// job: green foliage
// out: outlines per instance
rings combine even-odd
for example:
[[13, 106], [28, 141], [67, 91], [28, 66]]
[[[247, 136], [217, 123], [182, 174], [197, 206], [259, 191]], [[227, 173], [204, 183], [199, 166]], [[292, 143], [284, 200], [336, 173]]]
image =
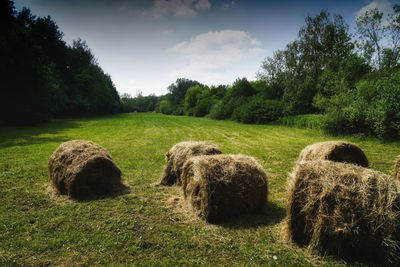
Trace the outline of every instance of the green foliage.
[[400, 70], [392, 72], [381, 71], [370, 75], [358, 83], [356, 89], [346, 94], [343, 94], [331, 100], [332, 104], [328, 109], [325, 128], [328, 132], [337, 134], [361, 133], [375, 136], [382, 140], [392, 140], [400, 138]]
[[356, 54], [351, 54], [347, 59], [343, 61], [341, 65], [335, 70], [328, 68], [323, 71], [319, 77], [317, 85], [318, 93], [314, 96], [313, 101], [313, 105], [319, 109], [320, 111], [325, 112], [330, 105], [330, 102], [332, 98], [338, 95], [342, 95], [355, 88], [356, 84], [364, 75], [368, 73], [371, 69], [365, 62], [363, 59]]
[[299, 115], [283, 117], [279, 118], [276, 122], [277, 124], [291, 127], [304, 128], [322, 130], [325, 122], [325, 116], [321, 114], [302, 114], [304, 115]]
[[186, 93], [185, 98], [184, 106], [185, 114], [191, 116], [193, 116], [196, 105], [198, 101], [198, 96], [206, 89], [199, 85], [196, 85], [196, 86], [189, 88]]
[[37, 124], [54, 117], [92, 115], [114, 113], [120, 111], [120, 102], [118, 94], [109, 75], [105, 74], [94, 59], [93, 55], [85, 43], [81, 40], [75, 41], [72, 46], [67, 46], [62, 39], [63, 35], [54, 21], [49, 17], [37, 18], [31, 14], [29, 9], [25, 8], [16, 14], [12, 1], [2, 1], [0, 13], [4, 15], [0, 29], [0, 57], [2, 61], [0, 68], [0, 79], [2, 83], [2, 93], [0, 99], [0, 124]]
[[246, 103], [248, 98], [256, 94], [257, 92], [246, 78], [241, 78], [243, 79], [238, 79], [233, 83], [232, 87], [228, 89], [224, 97], [211, 108], [210, 113], [211, 118], [220, 120], [225, 119], [230, 119], [235, 109], [242, 105]]
[[203, 85], [196, 85], [196, 86], [189, 88], [186, 94], [185, 99], [184, 110], [185, 108], [185, 114], [191, 116], [202, 117], [210, 113], [211, 107], [220, 99], [224, 97], [226, 91], [226, 87], [222, 86], [217, 87], [213, 86], [209, 88]]
[[164, 114], [168, 114], [166, 115], [172, 114], [173, 110], [172, 111], [172, 106], [171, 102], [165, 99], [161, 101], [159, 107], [160, 112]]
[[199, 82], [183, 78], [178, 78], [175, 83], [171, 84], [168, 88], [169, 93], [167, 95], [167, 99], [171, 104], [172, 114], [177, 115], [185, 115], [185, 113], [184, 106], [186, 93], [188, 89], [197, 85], [201, 85]]
[[282, 112], [283, 110], [281, 102], [276, 100], [265, 100], [259, 96], [252, 97], [244, 104], [235, 109], [232, 115], [232, 119], [240, 122], [247, 123], [265, 123], [272, 122], [276, 120], [282, 116]]
[[156, 110], [158, 101], [161, 99], [153, 94], [152, 94], [148, 96], [143, 96], [140, 92], [136, 97], [132, 98], [129, 94], [122, 94], [120, 100], [121, 100], [121, 104], [122, 112], [152, 112]]
[[329, 69], [335, 72], [345, 59], [350, 55], [353, 48], [347, 26], [340, 15], [331, 16], [327, 11], [322, 11], [316, 16], [307, 16], [305, 19], [306, 24], [299, 30], [298, 39], [288, 44], [285, 49], [274, 53], [273, 57], [266, 59], [262, 65], [262, 69], [258, 75], [260, 79], [264, 80], [268, 83], [269, 93], [264, 95], [269, 99], [281, 99], [284, 104], [284, 115], [311, 113], [316, 111], [315, 107], [312, 105], [314, 96], [318, 93], [318, 81], [321, 74], [324, 70]]

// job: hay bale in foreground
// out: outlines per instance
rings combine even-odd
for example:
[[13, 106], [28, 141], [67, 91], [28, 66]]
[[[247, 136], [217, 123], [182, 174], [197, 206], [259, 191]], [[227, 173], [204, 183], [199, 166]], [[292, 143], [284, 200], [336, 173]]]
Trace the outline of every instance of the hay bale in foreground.
[[176, 184], [181, 185], [181, 181], [180, 176], [181, 176], [182, 168], [186, 160], [193, 156], [222, 154], [222, 151], [214, 144], [207, 142], [188, 141], [175, 144], [166, 154], [166, 162], [164, 166], [162, 177], [160, 184], [163, 185], [171, 185]]
[[261, 165], [257, 163], [254, 158], [241, 155], [222, 155], [204, 156], [193, 157], [186, 161], [181, 175], [184, 196], [198, 212], [198, 215], [210, 222], [213, 222], [240, 214], [258, 212], [264, 207], [267, 197], [268, 192], [266, 175]]
[[89, 141], [77, 140], [73, 140], [61, 144], [55, 151], [50, 158], [48, 163], [50, 178], [53, 184], [61, 194], [65, 194], [76, 199], [83, 199], [98, 195], [103, 195], [108, 194], [123, 187], [121, 183], [121, 171], [116, 165], [107, 151], [100, 146]]
[[368, 160], [365, 155], [363, 151], [356, 145], [345, 141], [327, 141], [313, 144], [308, 146], [302, 150], [299, 157], [299, 161], [306, 160], [328, 160], [337, 162], [352, 163], [364, 167], [368, 167], [369, 165]]
[[283, 230], [285, 240], [291, 240], [323, 255], [335, 255], [345, 260], [352, 261], [371, 262], [383, 264], [392, 264], [399, 261], [398, 233], [399, 225], [399, 196], [398, 191], [391, 177], [380, 172], [350, 164], [319, 160], [321, 161], [303, 161], [298, 163], [289, 181], [288, 188], [287, 216]]
[[394, 178], [400, 181], [400, 156], [399, 156], [396, 161], [393, 176], [394, 174]]

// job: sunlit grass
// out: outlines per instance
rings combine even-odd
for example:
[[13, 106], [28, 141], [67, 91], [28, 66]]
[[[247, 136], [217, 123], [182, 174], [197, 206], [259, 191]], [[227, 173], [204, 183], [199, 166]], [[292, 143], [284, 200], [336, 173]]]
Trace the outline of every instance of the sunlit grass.
[[[228, 121], [218, 121], [202, 118], [165, 116], [158, 114], [123, 114], [108, 117], [73, 120], [60, 120], [35, 128], [0, 128], [0, 265], [18, 264], [23, 265], [100, 265], [107, 264], [168, 265], [227, 265], [339, 265], [343, 263], [330, 258], [322, 258], [311, 255], [304, 249], [282, 243], [279, 238], [279, 224], [285, 215], [287, 174], [291, 171], [300, 151], [307, 145], [319, 141], [339, 139], [323, 135], [320, 131], [269, 125], [246, 125]], [[159, 187], [154, 185], [160, 179], [165, 153], [173, 144], [186, 140], [206, 140], [215, 143], [226, 153], [240, 153], [255, 157], [268, 173], [270, 194], [265, 214], [236, 220], [219, 225], [210, 225], [171, 205], [171, 199], [181, 194], [179, 187]], [[60, 143], [74, 139], [90, 140], [106, 148], [123, 172], [122, 178], [132, 187], [130, 194], [84, 202], [68, 201], [64, 198], [56, 197], [48, 193], [48, 180], [47, 160]], [[372, 168], [390, 174], [396, 157], [400, 152], [399, 143], [382, 144], [374, 140], [361, 140], [346, 138], [357, 143], [365, 152]]]

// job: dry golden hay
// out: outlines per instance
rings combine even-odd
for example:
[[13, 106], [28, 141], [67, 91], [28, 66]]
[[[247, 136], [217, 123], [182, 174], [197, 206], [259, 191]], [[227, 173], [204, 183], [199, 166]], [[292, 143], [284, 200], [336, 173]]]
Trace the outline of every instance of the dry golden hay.
[[394, 171], [394, 178], [400, 181], [400, 156], [399, 156], [396, 161]]
[[267, 181], [267, 177], [262, 167], [254, 158], [241, 155], [230, 155], [220, 154], [222, 155], [201, 156], [193, 157], [187, 160], [183, 168], [181, 177], [184, 197], [197, 212], [200, 217], [205, 219], [210, 222], [214, 222], [240, 214], [251, 213], [261, 211], [266, 202], [268, 192]]
[[95, 196], [109, 194], [119, 190], [124, 187], [121, 182], [121, 171], [116, 165], [107, 151], [100, 146], [89, 141], [77, 140], [73, 140], [61, 144], [55, 151], [50, 158], [48, 163], [50, 179], [60, 194], [65, 194], [75, 199], [86, 199]]
[[338, 162], [352, 163], [364, 167], [369, 167], [368, 160], [364, 153], [357, 145], [344, 141], [327, 141], [313, 144], [308, 146], [302, 150], [299, 157], [299, 161], [304, 160], [328, 160]]
[[221, 150], [214, 144], [207, 142], [187, 141], [175, 144], [166, 154], [166, 162], [164, 166], [162, 177], [160, 184], [163, 185], [171, 185], [176, 184], [180, 185], [181, 181], [180, 176], [181, 176], [182, 168], [186, 160], [192, 156], [209, 155], [222, 154]]
[[319, 160], [317, 161], [299, 161], [292, 175], [289, 179], [288, 188], [287, 217], [282, 231], [283, 238], [308, 247], [311, 251], [315, 251], [323, 255], [334, 255], [348, 261], [372, 262], [382, 264], [392, 264], [398, 262], [400, 254], [398, 245], [399, 237], [399, 193], [391, 177], [377, 171], [350, 164]]

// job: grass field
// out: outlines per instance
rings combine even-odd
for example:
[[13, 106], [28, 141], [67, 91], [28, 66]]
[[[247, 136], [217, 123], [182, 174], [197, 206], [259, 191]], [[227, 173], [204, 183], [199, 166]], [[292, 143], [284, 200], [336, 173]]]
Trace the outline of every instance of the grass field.
[[[319, 141], [341, 139], [325, 136], [319, 131], [272, 125], [246, 125], [228, 121], [218, 121], [201, 118], [168, 116], [157, 114], [123, 114], [108, 117], [73, 120], [60, 120], [38, 127], [0, 127], [0, 265], [126, 265], [171, 265], [175, 266], [212, 265], [216, 266], [249, 265], [291, 266], [304, 265], [340, 265], [344, 263], [331, 258], [317, 257], [308, 253], [305, 249], [282, 243], [279, 237], [279, 224], [285, 216], [287, 174], [291, 171], [300, 151], [307, 145]], [[269, 197], [265, 214], [248, 216], [217, 225], [208, 224], [194, 217], [185, 207], [179, 198], [181, 194], [180, 187], [156, 187], [162, 171], [165, 153], [173, 144], [186, 140], [207, 140], [217, 144], [224, 153], [240, 153], [255, 157], [269, 175]], [[49, 188], [47, 160], [59, 144], [72, 139], [90, 140], [106, 148], [122, 171], [122, 179], [132, 188], [129, 194], [83, 202], [76, 202], [53, 194]], [[400, 143], [382, 144], [375, 140], [346, 139], [358, 144], [365, 152], [372, 168], [390, 174], [396, 157], [400, 154]]]

